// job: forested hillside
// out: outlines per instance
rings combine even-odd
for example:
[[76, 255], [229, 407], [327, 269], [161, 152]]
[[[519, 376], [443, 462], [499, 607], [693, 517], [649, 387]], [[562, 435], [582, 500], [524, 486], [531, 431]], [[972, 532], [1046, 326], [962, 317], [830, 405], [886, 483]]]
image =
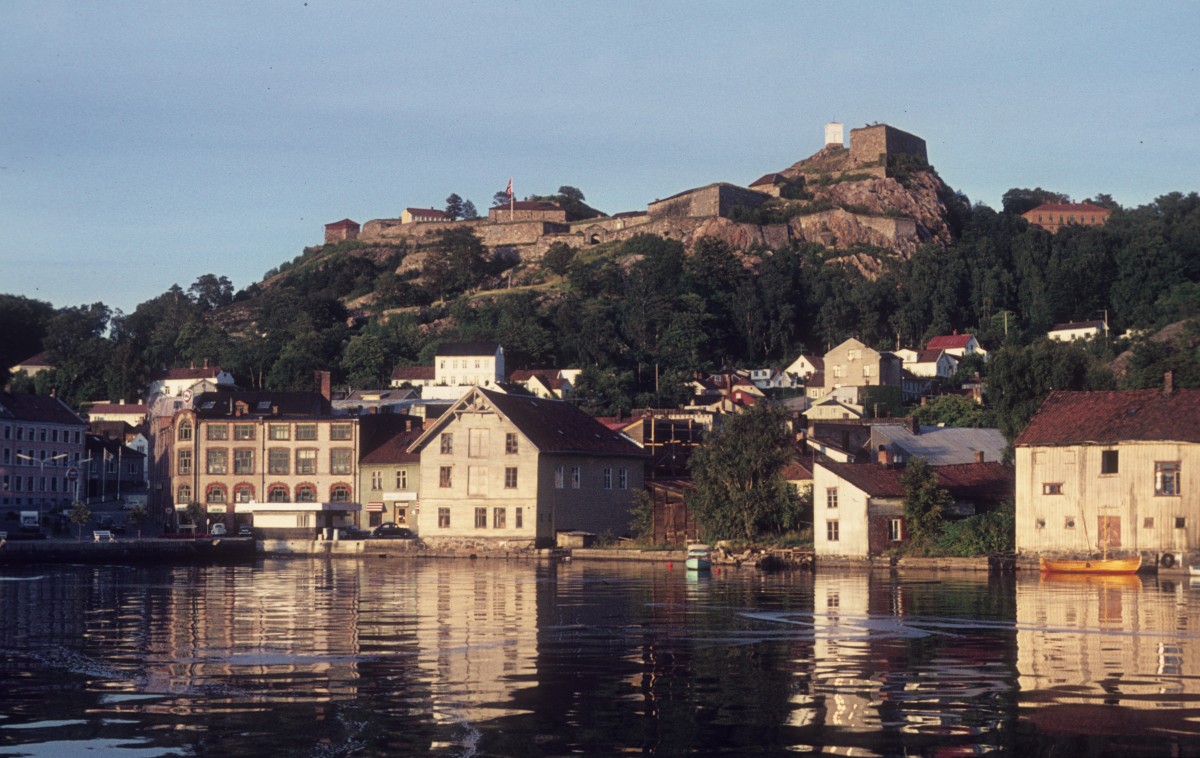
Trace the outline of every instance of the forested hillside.
[[[684, 381], [696, 372], [730, 366], [786, 365], [801, 351], [820, 353], [851, 335], [879, 348], [921, 346], [930, 335], [970, 330], [994, 354], [988, 370], [993, 401], [1019, 425], [1038, 393], [1053, 388], [1155, 385], [1170, 367], [1179, 386], [1200, 386], [1200, 196], [1171, 193], [1142, 208], [1116, 209], [1105, 227], [1073, 227], [1054, 235], [1028, 225], [1018, 214], [1032, 191], [1012, 190], [1002, 212], [977, 204], [962, 218], [959, 238], [947, 245], [926, 244], [907, 259], [871, 247], [835, 251], [811, 244], [775, 249], [736, 250], [716, 239], [699, 240], [689, 252], [678, 242], [648, 235], [578, 251], [557, 244], [539, 264], [490, 253], [468, 229], [448, 230], [423, 247], [362, 245], [356, 241], [311, 249], [238, 294], [224, 276], [206, 274], [185, 290], [178, 286], [139, 305], [132, 314], [113, 312], [102, 303], [60, 308], [13, 294], [0, 296], [0, 368], [47, 349], [57, 368], [32, 380], [18, 376], [17, 389], [58, 392], [67, 402], [140, 397], [152, 370], [209, 360], [225, 367], [245, 386], [278, 389], [309, 387], [313, 369], [332, 369], [336, 381], [359, 387], [383, 384], [394, 366], [427, 362], [439, 341], [492, 338], [504, 344], [510, 367], [583, 367], [579, 400], [593, 411], [676, 403], [685, 397]], [[1044, 333], [1055, 322], [1108, 318], [1113, 336], [1132, 330], [1140, 336], [1085, 348], [1045, 344]], [[874, 258], [879, 275], [869, 280], [846, 259]], [[1108, 365], [1128, 348], [1115, 375]], [[1163, 336], [1151, 339], [1157, 329], [1179, 323]]]

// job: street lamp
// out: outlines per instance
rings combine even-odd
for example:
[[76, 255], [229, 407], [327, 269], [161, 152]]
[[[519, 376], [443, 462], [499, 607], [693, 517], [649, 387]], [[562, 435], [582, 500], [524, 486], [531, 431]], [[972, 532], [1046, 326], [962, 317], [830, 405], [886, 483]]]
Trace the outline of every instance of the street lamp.
[[[75, 501], [80, 501], [80, 482], [86, 477], [77, 476], [75, 483]], [[94, 459], [90, 456], [78, 462], [77, 465], [89, 464], [87, 470], [89, 476], [88, 479], [87, 486], [90, 487], [90, 462]]]
[[[17, 453], [15, 457], [27, 460], [32, 464], [38, 464], [41, 470], [42, 486], [45, 487], [44, 478], [44, 471], [47, 464], [58, 460], [67, 458], [69, 454], [64, 453], [45, 459], [37, 459], [29, 455], [22, 453]], [[44, 488], [38, 502], [38, 528], [42, 528], [42, 522], [43, 518], [42, 509], [45, 497], [45, 491]]]

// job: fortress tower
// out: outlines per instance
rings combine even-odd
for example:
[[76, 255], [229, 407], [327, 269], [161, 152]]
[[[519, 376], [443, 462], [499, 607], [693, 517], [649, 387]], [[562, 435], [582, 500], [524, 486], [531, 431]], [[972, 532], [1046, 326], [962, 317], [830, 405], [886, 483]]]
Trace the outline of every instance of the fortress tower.
[[838, 122], [831, 122], [826, 124], [824, 128], [825, 134], [825, 139], [824, 143], [826, 147], [833, 146], [844, 147], [844, 133], [843, 124]]

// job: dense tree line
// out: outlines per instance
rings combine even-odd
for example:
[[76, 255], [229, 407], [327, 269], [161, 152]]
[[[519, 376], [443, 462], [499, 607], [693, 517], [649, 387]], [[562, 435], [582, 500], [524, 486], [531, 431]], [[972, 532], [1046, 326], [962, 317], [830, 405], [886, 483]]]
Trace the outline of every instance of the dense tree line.
[[[1049, 389], [1151, 386], [1174, 369], [1178, 386], [1200, 386], [1200, 196], [1172, 193], [1139, 208], [1115, 208], [1105, 227], [1070, 227], [1054, 235], [1030, 226], [1017, 214], [1031, 203], [1062, 196], [1039, 189], [1009, 191], [1002, 213], [980, 205], [960, 210], [958, 240], [948, 247], [925, 245], [907, 259], [870, 247], [838, 252], [815, 245], [736, 251], [717, 239], [702, 239], [688, 252], [678, 241], [647, 235], [579, 250], [554, 245], [538, 274], [502, 249], [491, 251], [468, 229], [448, 230], [421, 244], [367, 245], [356, 241], [310, 249], [279, 269], [287, 273], [235, 293], [227, 278], [206, 274], [186, 290], [176, 286], [125, 315], [100, 303], [62, 308], [18, 296], [0, 295], [0, 368], [43, 350], [51, 351], [57, 370], [23, 386], [40, 392], [55, 387], [68, 402], [137, 397], [155, 369], [210, 360], [232, 371], [244, 386], [278, 389], [309, 387], [312, 369], [333, 369], [338, 380], [360, 386], [384, 383], [394, 365], [427, 363], [440, 341], [493, 338], [504, 343], [511, 367], [580, 367], [579, 402], [592, 411], [678, 403], [694, 373], [733, 366], [786, 365], [801, 351], [821, 353], [852, 335], [879, 349], [921, 345], [934, 334], [971, 330], [992, 352], [993, 360], [963, 368], [988, 373], [994, 419], [1009, 434], [1017, 432]], [[1122, 342], [1087, 347], [1049, 344], [1043, 334], [1056, 322], [1102, 318], [1119, 334], [1128, 329], [1152, 330], [1181, 321], [1166, 338], [1134, 338], [1120, 383], [1107, 369]], [[507, 289], [514, 272], [527, 274], [536, 287]], [[582, 192], [564, 186], [555, 200], [582, 203]]]

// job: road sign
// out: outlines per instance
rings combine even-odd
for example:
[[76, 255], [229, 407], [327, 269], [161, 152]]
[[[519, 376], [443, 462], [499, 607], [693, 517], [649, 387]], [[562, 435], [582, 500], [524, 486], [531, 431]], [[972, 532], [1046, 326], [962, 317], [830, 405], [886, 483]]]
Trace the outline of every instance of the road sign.
[[76, 481], [79, 476], [79, 470], [75, 467], [69, 467], [66, 472], [66, 479], [69, 481]]

